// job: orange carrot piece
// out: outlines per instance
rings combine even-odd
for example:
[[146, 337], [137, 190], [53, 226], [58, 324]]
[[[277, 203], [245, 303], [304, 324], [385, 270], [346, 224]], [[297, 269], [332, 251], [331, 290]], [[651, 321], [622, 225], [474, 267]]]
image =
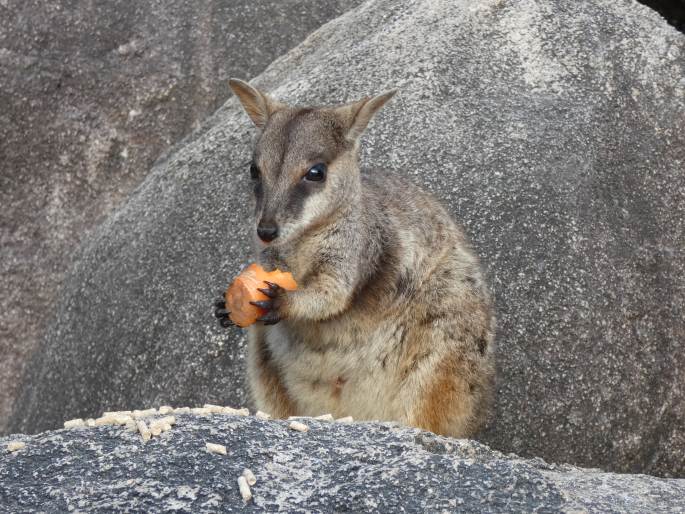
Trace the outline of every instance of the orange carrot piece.
[[230, 318], [237, 326], [246, 327], [252, 324], [260, 317], [265, 314], [266, 310], [253, 305], [249, 302], [253, 301], [268, 300], [267, 296], [258, 290], [258, 288], [267, 288], [265, 281], [273, 282], [290, 291], [297, 289], [297, 285], [290, 272], [283, 272], [277, 269], [271, 272], [266, 272], [260, 265], [253, 263], [244, 270], [233, 282], [225, 293], [226, 307], [230, 314]]

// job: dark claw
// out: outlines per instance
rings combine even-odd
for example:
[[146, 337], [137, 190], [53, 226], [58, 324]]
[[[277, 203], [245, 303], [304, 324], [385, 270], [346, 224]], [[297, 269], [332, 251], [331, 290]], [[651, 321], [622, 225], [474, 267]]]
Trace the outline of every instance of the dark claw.
[[262, 288], [258, 288], [258, 291], [262, 292], [264, 294], [268, 297], [270, 298], [274, 298], [279, 295], [272, 289]]
[[266, 325], [272, 325], [278, 323], [281, 319], [276, 313], [272, 312], [268, 312], [268, 313], [261, 317], [256, 320], [262, 322]]
[[282, 320], [278, 313], [281, 303], [281, 296], [286, 292], [283, 288], [277, 284], [269, 281], [263, 281], [269, 288], [260, 288], [259, 291], [266, 295], [270, 299], [259, 301], [252, 301], [251, 304], [268, 311], [263, 316], [257, 319], [266, 325], [273, 325]]
[[230, 312], [226, 308], [226, 304], [225, 299], [215, 301], [215, 309], [214, 314], [216, 318], [218, 318], [220, 325], [225, 328], [230, 327], [235, 325], [229, 318]]
[[273, 307], [273, 303], [272, 300], [264, 300], [262, 301], [250, 301], [250, 304], [254, 305], [260, 308], [269, 310]]

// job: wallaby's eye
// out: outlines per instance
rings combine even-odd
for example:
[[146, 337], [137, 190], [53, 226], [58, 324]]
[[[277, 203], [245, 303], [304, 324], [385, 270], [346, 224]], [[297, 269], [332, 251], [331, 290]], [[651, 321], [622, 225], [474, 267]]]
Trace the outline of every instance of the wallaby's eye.
[[256, 164], [252, 163], [250, 167], [250, 175], [253, 180], [257, 180], [258, 179], [260, 175], [260, 171]]
[[318, 163], [310, 168], [304, 177], [305, 180], [312, 181], [320, 181], [324, 180], [326, 172], [326, 165], [323, 163]]

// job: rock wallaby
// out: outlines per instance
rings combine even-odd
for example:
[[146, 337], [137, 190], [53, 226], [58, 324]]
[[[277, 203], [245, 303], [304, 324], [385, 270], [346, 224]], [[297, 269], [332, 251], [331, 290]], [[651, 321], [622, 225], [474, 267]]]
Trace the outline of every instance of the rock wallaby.
[[[248, 381], [256, 407], [277, 417], [314, 416], [331, 412], [335, 417], [352, 416], [358, 420], [390, 420], [455, 437], [470, 437], [483, 425], [488, 412], [494, 380], [494, 320], [491, 302], [477, 259], [463, 233], [436, 199], [400, 176], [373, 171], [359, 172], [358, 141], [374, 114], [393, 96], [394, 91], [335, 107], [294, 107], [285, 105], [243, 81], [231, 80], [229, 85], [260, 132], [249, 172], [254, 190], [256, 260], [268, 270], [277, 267], [291, 272], [299, 285], [296, 291], [286, 292], [275, 284], [266, 283], [262, 291], [270, 298], [259, 304], [267, 313], [249, 329]], [[222, 301], [215, 312], [224, 327], [231, 323]]]

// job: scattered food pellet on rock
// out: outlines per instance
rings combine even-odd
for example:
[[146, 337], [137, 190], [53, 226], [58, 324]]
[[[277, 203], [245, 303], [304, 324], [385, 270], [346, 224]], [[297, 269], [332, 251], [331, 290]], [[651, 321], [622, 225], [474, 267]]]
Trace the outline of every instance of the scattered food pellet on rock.
[[123, 411], [107, 411], [103, 412], [102, 417], [110, 417], [127, 416], [131, 416], [133, 411], [127, 410]]
[[190, 407], [182, 407], [178, 408], [175, 408], [173, 412], [176, 414], [187, 414], [191, 413], [191, 411]]
[[115, 424], [122, 425], [126, 425], [129, 421], [133, 421], [133, 419], [130, 415], [122, 414], [121, 414], [116, 416], [115, 415], [114, 420]]
[[201, 408], [197, 407], [199, 408], [192, 408], [191, 411], [194, 414], [198, 416], [204, 416], [209, 415], [211, 414], [211, 410], [207, 408]]
[[218, 454], [225, 455], [227, 454], [226, 447], [223, 445], [211, 443], [206, 443], [206, 448], [209, 453], [213, 453]]
[[64, 422], [64, 428], [68, 429], [84, 427], [85, 423], [83, 419], [79, 418], [75, 419], [74, 419], [67, 421]]
[[170, 430], [176, 421], [174, 416], [167, 416], [163, 418], [158, 418], [151, 422], [150, 426], [150, 430], [153, 436], [159, 436], [163, 432]]
[[131, 419], [131, 416], [125, 414], [113, 413], [108, 414], [94, 420], [95, 426], [112, 425], [123, 425], [127, 423]]
[[230, 407], [227, 406], [222, 408], [222, 413], [225, 414], [241, 416], [249, 416], [249, 410], [246, 408], [237, 409]]
[[137, 419], [140, 418], [149, 417], [154, 415], [157, 414], [157, 410], [153, 408], [148, 408], [150, 409], [139, 410], [135, 410], [132, 412], [132, 416]]
[[248, 485], [252, 486], [256, 484], [257, 480], [253, 472], [248, 468], [245, 468], [242, 475], [246, 480], [248, 484]]
[[138, 430], [143, 440], [143, 442], [145, 442], [149, 441], [152, 435], [145, 421], [141, 420], [137, 420], [137, 424]]
[[342, 423], [350, 423], [354, 421], [352, 416], [349, 416], [345, 417], [339, 418], [335, 421], [337, 422]]
[[239, 476], [238, 481], [239, 489], [242, 497], [245, 502], [249, 502], [252, 498], [252, 494], [250, 488], [246, 479], [244, 476]]
[[19, 441], [12, 441], [7, 444], [7, 450], [10, 452], [14, 452], [22, 449], [26, 447], [26, 443]]
[[166, 414], [170, 414], [174, 412], [174, 408], [170, 406], [161, 406], [158, 410], [159, 414], [166, 415]]
[[115, 424], [115, 421], [113, 417], [109, 416], [105, 416], [95, 419], [95, 426], [111, 425]]
[[334, 417], [329, 413], [330, 414], [325, 414], [315, 417], [314, 419], [318, 420], [327, 421], [333, 421], [334, 419]]
[[95, 427], [96, 425], [95, 419], [91, 418], [89, 418], [85, 421], [85, 425], [89, 427]]
[[150, 422], [150, 431], [154, 427], [158, 426], [161, 427], [168, 426], [168, 428], [164, 430], [169, 430], [171, 426], [176, 424], [176, 418], [173, 416], [165, 416], [162, 418], [158, 418]]
[[138, 429], [137, 422], [131, 418], [126, 422], [125, 427], [128, 430], [133, 432], [138, 431]]
[[297, 431], [304, 432], [308, 431], [309, 427], [306, 425], [300, 422], [296, 421], [291, 421], [289, 425], [289, 428]]
[[205, 404], [204, 406], [203, 404], [203, 408], [207, 410], [211, 413], [223, 413], [223, 407], [218, 405], [209, 404]]
[[267, 413], [265, 413], [261, 411], [257, 411], [255, 415], [258, 418], [264, 420], [269, 420], [271, 417], [271, 415]]

